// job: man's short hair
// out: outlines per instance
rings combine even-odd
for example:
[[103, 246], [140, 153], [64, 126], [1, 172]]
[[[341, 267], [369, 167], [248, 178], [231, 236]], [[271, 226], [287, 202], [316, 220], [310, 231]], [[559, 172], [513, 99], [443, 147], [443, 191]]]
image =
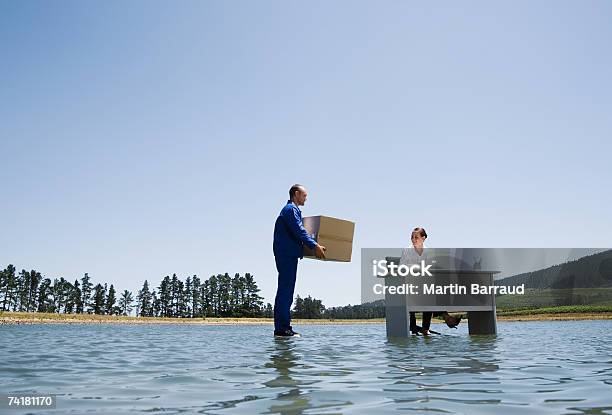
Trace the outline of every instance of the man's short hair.
[[295, 184], [290, 188], [289, 193], [290, 199], [292, 199], [296, 191], [301, 190], [305, 187], [304, 186], [300, 184]]

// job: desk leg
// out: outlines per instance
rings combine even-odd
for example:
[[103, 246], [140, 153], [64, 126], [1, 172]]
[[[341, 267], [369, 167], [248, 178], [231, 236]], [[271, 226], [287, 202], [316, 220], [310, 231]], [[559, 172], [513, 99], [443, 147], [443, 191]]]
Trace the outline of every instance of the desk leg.
[[[406, 308], [406, 295], [392, 295], [387, 292], [385, 296], [385, 304], [386, 302], [385, 312], [386, 328], [387, 336], [392, 337], [410, 337], [409, 326], [409, 313]], [[405, 279], [404, 277], [388, 277], [385, 281], [386, 286], [396, 286], [404, 283]]]
[[409, 328], [409, 324], [408, 313], [405, 307], [386, 307], [386, 326], [387, 336], [392, 337], [410, 337]]
[[497, 334], [496, 321], [496, 315], [495, 311], [473, 311], [468, 313], [468, 324], [469, 334]]

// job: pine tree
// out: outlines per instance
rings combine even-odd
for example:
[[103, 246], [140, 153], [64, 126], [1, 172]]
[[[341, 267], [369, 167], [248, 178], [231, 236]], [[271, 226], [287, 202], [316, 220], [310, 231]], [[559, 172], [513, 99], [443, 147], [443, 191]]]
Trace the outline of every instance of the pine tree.
[[187, 309], [185, 293], [184, 284], [179, 278], [177, 289], [176, 316], [182, 318], [187, 316]]
[[192, 284], [191, 277], [188, 276], [185, 282], [183, 295], [184, 313], [184, 317], [189, 318], [193, 317], [192, 291]]
[[246, 295], [245, 290], [244, 277], [243, 279], [237, 272], [231, 280], [230, 287], [229, 315], [239, 317], [246, 315], [245, 304], [245, 299]]
[[138, 315], [145, 317], [153, 315], [153, 301], [151, 293], [149, 289], [149, 285], [146, 279], [142, 288], [139, 292], [137, 296], [138, 310]]
[[200, 291], [201, 313], [201, 317], [206, 317], [214, 315], [213, 308], [213, 302], [211, 296], [210, 284], [211, 284], [210, 280], [205, 280], [200, 286]]
[[208, 312], [207, 316], [219, 317], [221, 312], [220, 308], [219, 291], [219, 285], [217, 276], [212, 275], [207, 282], [207, 291], [206, 295], [208, 306]]
[[76, 309], [77, 305], [77, 300], [79, 300], [75, 298], [76, 287], [68, 281], [64, 280], [63, 284], [64, 302], [64, 313], [74, 313]]
[[158, 300], [156, 291], [154, 289], [151, 295], [151, 300], [152, 306], [149, 313], [149, 316], [154, 317], [160, 316], [159, 315], [159, 310], [157, 306], [156, 308], [156, 304], [158, 304]]
[[16, 290], [16, 297], [18, 301], [18, 311], [26, 311], [27, 307], [29, 289], [30, 285], [30, 273], [23, 269], [22, 270], [17, 277]]
[[158, 288], [158, 312], [160, 316], [165, 317], [170, 317], [171, 314], [170, 309], [171, 300], [170, 283], [170, 277], [166, 275]]
[[295, 301], [295, 303], [293, 311], [293, 316], [296, 318], [304, 318], [305, 311], [304, 308], [304, 302], [302, 298], [298, 295], [297, 294]]
[[53, 285], [51, 288], [51, 293], [53, 297], [53, 312], [57, 313], [61, 313], [62, 311], [66, 312], [66, 304], [68, 295], [70, 290], [71, 284], [66, 281], [62, 276], [60, 279], [54, 279]]
[[273, 307], [271, 303], [267, 303], [265, 309], [263, 313], [265, 318], [266, 317], [269, 318], [273, 318], [274, 316], [274, 312]]
[[2, 311], [9, 311], [11, 306], [13, 303], [13, 298], [16, 287], [15, 268], [12, 264], [9, 264], [2, 273], [3, 274], [2, 279], [2, 295], [3, 299], [2, 306]]
[[75, 313], [80, 314], [84, 313], [83, 312], [82, 293], [78, 279], [75, 279], [71, 296], [71, 301], [75, 306]]
[[108, 295], [106, 299], [106, 301], [105, 310], [106, 314], [111, 315], [119, 314], [120, 310], [118, 306], [116, 306], [116, 292], [114, 287], [112, 283], [109, 288]]
[[219, 316], [223, 317], [227, 317], [231, 316], [231, 296], [230, 292], [231, 288], [231, 279], [228, 273], [217, 275], [218, 283], [218, 312]]
[[106, 296], [106, 288], [99, 283], [93, 288], [93, 294], [91, 307], [94, 314], [103, 314], [105, 310]]
[[83, 312], [92, 313], [93, 311], [91, 303], [93, 285], [90, 281], [90, 278], [86, 272], [81, 280], [81, 301]]
[[253, 277], [250, 273], [245, 273], [246, 308], [246, 315], [252, 317], [258, 316], [261, 312], [263, 305], [263, 298], [258, 294], [260, 291]]
[[38, 312], [53, 312], [54, 308], [53, 301], [50, 297], [52, 293], [51, 282], [50, 278], [45, 278], [41, 283], [38, 290], [38, 306], [37, 308]]
[[131, 292], [127, 290], [124, 290], [119, 300], [119, 307], [121, 311], [122, 315], [126, 316], [130, 315], [133, 309], [133, 303], [134, 301], [133, 296]]
[[301, 318], [312, 319], [321, 318], [324, 307], [321, 301], [314, 298], [313, 299], [310, 295], [303, 299], [302, 311]]
[[30, 284], [28, 290], [27, 311], [31, 312], [32, 311], [36, 311], [37, 307], [37, 300], [38, 288], [40, 283], [42, 279], [41, 273], [31, 269], [30, 274]]
[[201, 289], [201, 281], [195, 274], [192, 279], [192, 283], [191, 302], [193, 309], [193, 317], [202, 317], [202, 312]]
[[173, 317], [178, 317], [179, 295], [179, 284], [178, 277], [174, 274], [173, 274], [170, 285], [170, 295], [171, 301], [170, 306], [171, 310], [169, 315]]
[[184, 284], [174, 273], [170, 282], [171, 302], [171, 313], [170, 313], [172, 317], [183, 317], [186, 313], [186, 308], [184, 290]]

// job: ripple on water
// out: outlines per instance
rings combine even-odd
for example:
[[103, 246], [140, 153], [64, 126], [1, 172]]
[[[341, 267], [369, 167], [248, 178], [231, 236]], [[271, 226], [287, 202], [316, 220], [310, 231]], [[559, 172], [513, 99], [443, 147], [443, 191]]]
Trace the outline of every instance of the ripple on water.
[[[519, 413], [612, 413], [612, 322], [603, 321], [500, 323], [499, 336], [467, 336], [467, 326], [452, 331], [437, 327], [445, 335], [428, 338], [386, 339], [383, 325], [315, 325], [302, 327], [302, 339], [273, 339], [269, 326], [196, 326], [30, 325], [4, 326], [0, 338], [0, 361], [9, 363], [0, 367], [0, 392], [58, 393], [58, 410], [39, 413], [81, 413], [91, 411], [113, 414], [133, 412], [162, 413], [198, 412], [205, 413], [397, 413]], [[249, 338], [238, 343], [235, 338]]]

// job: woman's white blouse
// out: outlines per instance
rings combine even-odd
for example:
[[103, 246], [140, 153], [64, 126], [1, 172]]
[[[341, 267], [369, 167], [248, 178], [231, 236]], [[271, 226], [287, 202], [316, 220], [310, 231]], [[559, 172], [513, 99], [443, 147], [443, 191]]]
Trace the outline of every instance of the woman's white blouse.
[[427, 255], [427, 250], [424, 244], [423, 248], [424, 248], [422, 255], [419, 255], [417, 251], [415, 250], [414, 246], [407, 248], [403, 248], [400, 260], [400, 265], [405, 265], [420, 264], [421, 259], [428, 262]]

